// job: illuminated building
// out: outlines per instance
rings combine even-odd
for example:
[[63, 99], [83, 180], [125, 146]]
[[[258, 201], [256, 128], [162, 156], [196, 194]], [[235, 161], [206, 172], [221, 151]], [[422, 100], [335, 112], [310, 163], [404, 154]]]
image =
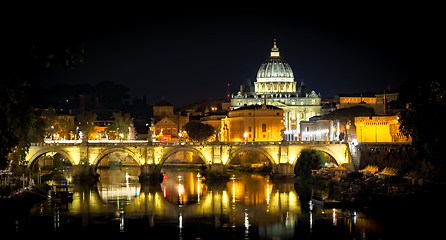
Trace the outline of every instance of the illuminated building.
[[356, 133], [356, 137], [358, 142], [411, 142], [412, 140], [409, 136], [408, 140], [399, 130], [400, 125], [398, 121], [399, 117], [396, 115], [392, 116], [383, 116], [363, 117], [355, 117]]
[[244, 106], [261, 105], [265, 96], [268, 104], [283, 109], [283, 116], [285, 133], [288, 140], [293, 140], [294, 135], [300, 133], [300, 121], [309, 121], [309, 118], [321, 114], [321, 96], [314, 91], [310, 91], [302, 82], [299, 87], [294, 80], [294, 74], [291, 68], [287, 62], [280, 57], [279, 49], [274, 41], [274, 45], [271, 51], [270, 57], [260, 67], [257, 74], [257, 80], [253, 86], [249, 83], [241, 86], [241, 89], [236, 96], [231, 96], [231, 105], [233, 110]]
[[181, 132], [184, 125], [189, 122], [189, 116], [182, 116], [180, 112], [174, 115], [174, 106], [163, 99], [162, 101], [157, 103], [153, 105], [153, 112], [155, 132], [153, 133], [157, 136], [161, 136], [161, 141], [169, 141], [173, 138], [179, 138], [179, 133]]
[[299, 140], [306, 141], [339, 141], [340, 131], [340, 126], [339, 121], [328, 120], [323, 117], [316, 116], [307, 121], [301, 121], [301, 139]]
[[384, 114], [393, 115], [402, 110], [397, 101], [398, 97], [398, 92], [393, 91], [389, 90], [382, 93], [377, 93], [377, 94], [369, 92], [362, 93], [346, 94], [336, 94], [335, 99], [337, 109], [349, 108], [358, 105], [370, 108], [373, 108], [376, 114]]
[[221, 129], [221, 123], [222, 123], [221, 119], [225, 118], [227, 113], [228, 112], [216, 112], [209, 114], [205, 117], [201, 117], [200, 120], [202, 123], [207, 124], [212, 126], [217, 130]]
[[283, 120], [283, 110], [274, 106], [264, 104], [260, 106], [258, 105], [247, 106], [241, 107], [229, 112], [227, 116], [221, 120], [220, 141], [281, 141], [281, 131], [284, 127]]

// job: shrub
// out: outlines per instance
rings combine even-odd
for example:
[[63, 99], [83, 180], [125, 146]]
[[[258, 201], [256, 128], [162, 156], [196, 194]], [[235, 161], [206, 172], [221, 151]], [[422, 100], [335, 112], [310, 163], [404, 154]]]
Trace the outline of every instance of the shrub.
[[322, 152], [314, 149], [303, 149], [301, 152], [296, 164], [295, 169], [295, 174], [303, 179], [308, 179], [311, 175], [311, 170], [319, 170], [322, 166], [324, 162], [324, 157]]

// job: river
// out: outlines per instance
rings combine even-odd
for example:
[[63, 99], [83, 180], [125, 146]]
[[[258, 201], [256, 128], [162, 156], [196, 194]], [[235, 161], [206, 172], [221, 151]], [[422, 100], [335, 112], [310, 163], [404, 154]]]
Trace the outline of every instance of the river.
[[280, 183], [271, 181], [267, 176], [243, 173], [234, 173], [226, 184], [208, 185], [203, 183], [198, 172], [193, 170], [177, 171], [168, 169], [162, 184], [143, 184], [138, 183], [139, 168], [124, 167], [116, 170], [111, 169], [99, 170], [100, 181], [92, 186], [70, 183], [70, 190], [74, 193], [72, 203], [57, 204], [46, 201], [34, 205], [26, 216], [21, 216], [11, 220], [16, 228], [10, 230], [20, 235], [29, 233], [84, 234], [98, 233], [117, 234], [143, 234], [147, 236], [164, 236], [156, 239], [285, 239], [308, 238], [353, 239], [379, 239], [385, 236], [385, 227], [373, 215], [352, 209], [324, 209], [314, 206], [310, 202], [308, 188], [303, 189], [293, 183]]

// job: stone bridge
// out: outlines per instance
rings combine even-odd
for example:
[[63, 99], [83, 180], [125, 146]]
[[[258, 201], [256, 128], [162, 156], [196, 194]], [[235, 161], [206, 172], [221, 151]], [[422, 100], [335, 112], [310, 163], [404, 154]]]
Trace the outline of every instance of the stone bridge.
[[69, 141], [38, 143], [32, 145], [26, 158], [29, 168], [31, 168], [37, 158], [42, 155], [49, 152], [55, 152], [60, 154], [70, 161], [73, 166], [74, 174], [81, 170], [87, 171], [94, 174], [98, 165], [103, 158], [109, 154], [115, 152], [121, 152], [126, 153], [134, 159], [141, 167], [141, 173], [148, 173], [152, 168], [163, 164], [169, 156], [181, 151], [189, 151], [195, 153], [202, 159], [209, 169], [220, 171], [224, 171], [233, 158], [242, 152], [257, 152], [264, 155], [272, 164], [274, 173], [281, 175], [289, 176], [293, 174], [296, 161], [302, 149], [309, 148], [319, 150], [324, 152], [331, 156], [339, 164], [351, 164], [351, 156], [348, 145], [340, 142], [328, 141], [270, 142], [215, 142], [203, 144], [188, 142], [158, 142], [154, 143], [145, 141], [99, 141], [91, 140], [87, 142]]

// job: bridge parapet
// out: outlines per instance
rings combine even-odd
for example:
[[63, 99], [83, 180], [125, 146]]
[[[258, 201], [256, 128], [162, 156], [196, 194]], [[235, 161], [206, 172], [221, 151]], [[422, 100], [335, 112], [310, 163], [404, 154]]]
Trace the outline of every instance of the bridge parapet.
[[137, 141], [103, 141], [99, 140], [81, 141], [77, 140], [75, 141], [58, 141], [32, 144], [27, 157], [30, 166], [33, 161], [43, 154], [50, 152], [56, 152], [61, 154], [72, 162], [73, 166], [80, 165], [92, 166], [92, 174], [102, 158], [113, 152], [123, 152], [134, 158], [139, 165], [162, 165], [167, 158], [176, 153], [182, 151], [188, 151], [197, 154], [208, 165], [212, 165], [216, 164], [227, 165], [240, 153], [248, 151], [253, 151], [263, 155], [270, 160], [273, 165], [277, 165], [275, 169], [283, 174], [291, 174], [297, 159], [302, 149], [309, 148], [323, 151], [331, 156], [340, 164], [351, 163], [351, 157], [348, 152], [349, 150], [346, 143], [337, 141], [279, 141], [257, 142], [244, 141], [236, 142], [209, 142], [205, 143], [189, 142], [159, 142]]

